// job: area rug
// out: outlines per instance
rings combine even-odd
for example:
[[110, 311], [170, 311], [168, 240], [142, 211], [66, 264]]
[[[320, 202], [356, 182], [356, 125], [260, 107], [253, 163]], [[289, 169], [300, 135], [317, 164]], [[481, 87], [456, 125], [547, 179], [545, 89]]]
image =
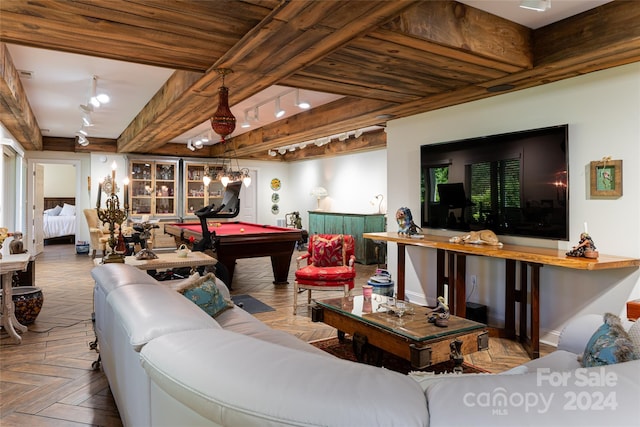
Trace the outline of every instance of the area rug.
[[[358, 361], [354, 353], [351, 339], [347, 336], [342, 343], [337, 337], [310, 342], [310, 344], [339, 358], [354, 361]], [[382, 367], [405, 374], [415, 370], [408, 361], [387, 352], [383, 350], [382, 355]], [[454, 365], [453, 361], [448, 361], [427, 367], [421, 371], [439, 373], [452, 372]], [[488, 373], [489, 371], [465, 362], [463, 364], [463, 373]], [[373, 364], [372, 362], [365, 360], [363, 363]]]
[[235, 304], [251, 314], [261, 313], [264, 312], [275, 311], [275, 309], [255, 298], [249, 295], [244, 294], [240, 295], [233, 295], [231, 298], [234, 303]]

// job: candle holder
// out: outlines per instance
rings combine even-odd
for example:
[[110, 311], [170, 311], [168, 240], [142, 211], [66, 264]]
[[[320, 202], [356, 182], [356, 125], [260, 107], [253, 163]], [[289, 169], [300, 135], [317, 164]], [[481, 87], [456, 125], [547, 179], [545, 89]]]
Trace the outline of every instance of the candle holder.
[[126, 205], [124, 210], [120, 208], [120, 203], [117, 194], [111, 193], [106, 202], [106, 208], [102, 209], [98, 206], [96, 207], [98, 218], [104, 223], [109, 224], [109, 232], [110, 236], [108, 242], [111, 252], [104, 257], [103, 258], [102, 263], [125, 263], [125, 251], [117, 251], [118, 241], [118, 237], [116, 237], [115, 228], [116, 224], [120, 225], [128, 218], [127, 207]]

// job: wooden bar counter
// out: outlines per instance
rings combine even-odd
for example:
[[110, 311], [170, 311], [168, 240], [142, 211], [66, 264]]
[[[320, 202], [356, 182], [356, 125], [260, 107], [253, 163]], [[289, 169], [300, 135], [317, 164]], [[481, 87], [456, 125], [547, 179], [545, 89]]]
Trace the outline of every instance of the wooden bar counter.
[[[516, 303], [520, 308], [519, 340], [523, 342], [531, 358], [539, 358], [539, 302], [540, 268], [547, 265], [579, 270], [601, 270], [634, 267], [640, 266], [640, 259], [629, 258], [600, 254], [597, 259], [567, 256], [563, 250], [506, 244], [500, 247], [484, 245], [451, 243], [448, 236], [418, 235], [421, 237], [409, 237], [392, 232], [364, 233], [363, 238], [381, 241], [393, 242], [398, 245], [397, 298], [405, 299], [405, 259], [407, 246], [423, 247], [437, 250], [437, 295], [443, 295], [444, 285], [448, 284], [448, 300], [452, 314], [461, 317], [466, 316], [466, 255], [505, 259], [505, 327], [498, 332], [502, 337], [515, 338]], [[527, 331], [527, 295], [529, 291], [531, 295], [530, 308], [530, 325]], [[520, 266], [519, 287], [517, 289], [517, 262]], [[445, 272], [445, 260], [449, 261]]]

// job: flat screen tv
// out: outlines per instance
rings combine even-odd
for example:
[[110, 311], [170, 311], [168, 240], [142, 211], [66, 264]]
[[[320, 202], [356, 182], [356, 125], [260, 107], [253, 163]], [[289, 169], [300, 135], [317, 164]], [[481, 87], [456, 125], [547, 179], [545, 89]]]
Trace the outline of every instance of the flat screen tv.
[[559, 240], [568, 240], [569, 223], [568, 198], [568, 124], [544, 128], [426, 145], [421, 145], [421, 227], [429, 228], [467, 231], [489, 229], [497, 234]]

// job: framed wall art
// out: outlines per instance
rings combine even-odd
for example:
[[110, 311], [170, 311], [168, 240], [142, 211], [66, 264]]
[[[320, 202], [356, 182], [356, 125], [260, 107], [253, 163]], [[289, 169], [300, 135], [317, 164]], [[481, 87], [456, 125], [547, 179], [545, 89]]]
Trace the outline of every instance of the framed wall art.
[[602, 159], [604, 160], [590, 162], [590, 191], [591, 197], [598, 198], [617, 198], [622, 196], [622, 160], [614, 160]]

